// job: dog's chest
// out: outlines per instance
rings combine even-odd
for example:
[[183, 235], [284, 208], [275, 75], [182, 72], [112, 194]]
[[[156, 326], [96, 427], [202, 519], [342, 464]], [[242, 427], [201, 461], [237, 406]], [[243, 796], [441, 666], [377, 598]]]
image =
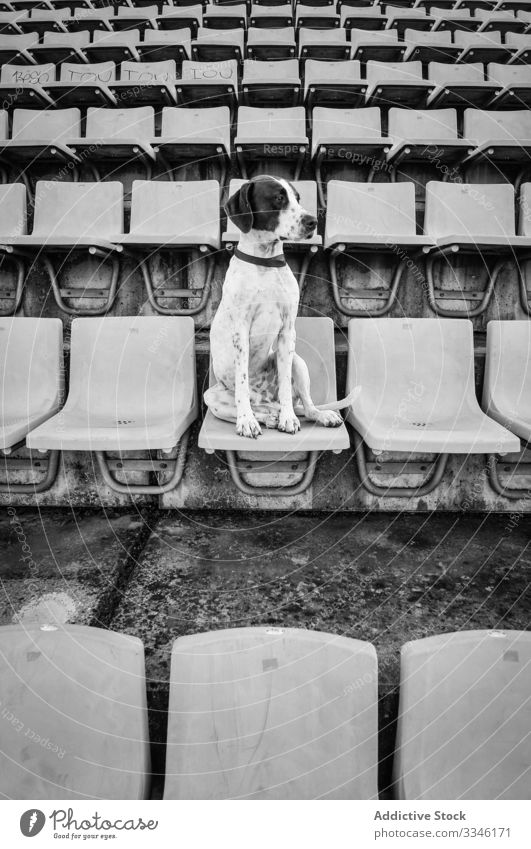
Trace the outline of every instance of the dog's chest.
[[299, 296], [299, 289], [293, 273], [287, 265], [281, 268], [268, 268], [256, 267], [233, 258], [228, 270], [224, 286], [223, 298], [237, 306], [247, 305], [268, 312], [276, 310], [290, 310], [297, 307]]

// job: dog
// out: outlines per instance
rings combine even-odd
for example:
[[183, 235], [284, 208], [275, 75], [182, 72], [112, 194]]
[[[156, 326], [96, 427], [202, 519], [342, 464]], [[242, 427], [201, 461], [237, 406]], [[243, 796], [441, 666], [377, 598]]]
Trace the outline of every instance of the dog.
[[299, 415], [326, 427], [339, 427], [343, 420], [337, 411], [351, 405], [351, 397], [331, 404], [316, 406], [311, 399], [309, 374], [306, 362], [295, 352], [296, 336], [295, 325], [299, 300], [299, 286], [284, 257], [282, 242], [311, 238], [317, 226], [317, 219], [302, 208], [299, 194], [289, 181], [268, 176], [258, 176], [246, 182], [229, 199], [225, 207], [226, 216], [241, 230], [240, 242], [230, 262], [223, 288], [222, 299], [211, 326], [210, 341], [213, 373], [217, 382], [204, 393], [205, 403], [216, 417], [236, 424], [236, 431], [239, 436], [256, 439], [262, 434], [261, 424], [292, 435], [300, 430]]

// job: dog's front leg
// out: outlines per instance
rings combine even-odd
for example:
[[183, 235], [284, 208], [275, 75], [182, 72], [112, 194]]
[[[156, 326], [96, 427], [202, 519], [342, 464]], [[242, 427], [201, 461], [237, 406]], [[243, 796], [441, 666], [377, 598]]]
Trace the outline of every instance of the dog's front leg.
[[235, 380], [236, 430], [238, 435], [251, 438], [257, 438], [261, 433], [261, 428], [252, 411], [250, 402], [249, 379], [249, 329], [245, 326], [240, 330], [234, 331], [232, 336], [235, 358]]
[[279, 334], [277, 349], [278, 390], [280, 407], [278, 429], [288, 433], [296, 433], [300, 428], [300, 423], [293, 409], [292, 376], [292, 368], [296, 342], [296, 333], [293, 319], [289, 317], [285, 322]]

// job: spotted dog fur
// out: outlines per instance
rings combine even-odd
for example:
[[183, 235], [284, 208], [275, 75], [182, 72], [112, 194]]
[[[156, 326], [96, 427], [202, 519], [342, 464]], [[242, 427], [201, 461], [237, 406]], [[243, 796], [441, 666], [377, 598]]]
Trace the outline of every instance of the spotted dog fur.
[[[257, 438], [261, 433], [260, 424], [292, 434], [300, 429], [299, 414], [326, 427], [338, 427], [343, 418], [335, 411], [349, 405], [351, 399], [317, 407], [311, 399], [309, 373], [306, 363], [295, 351], [296, 338], [295, 323], [298, 309], [299, 287], [288, 265], [276, 268], [253, 265], [232, 256], [224, 284], [222, 299], [211, 326], [210, 339], [213, 372], [217, 382], [204, 393], [205, 402], [216, 417], [236, 424], [236, 432], [243, 437]], [[309, 238], [315, 231], [317, 220], [300, 206], [298, 193], [288, 181], [261, 175], [245, 183], [229, 200], [225, 208], [228, 217], [241, 231], [239, 250], [256, 258], [282, 257], [283, 253], [282, 241]]]

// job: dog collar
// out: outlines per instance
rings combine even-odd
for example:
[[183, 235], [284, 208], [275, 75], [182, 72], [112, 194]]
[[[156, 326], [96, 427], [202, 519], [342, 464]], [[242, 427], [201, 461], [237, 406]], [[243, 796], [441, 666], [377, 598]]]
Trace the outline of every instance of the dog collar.
[[236, 248], [234, 251], [234, 256], [243, 261], [257, 266], [261, 266], [271, 268], [278, 268], [283, 267], [287, 264], [284, 255], [274, 257], [264, 258], [255, 257], [245, 253]]

